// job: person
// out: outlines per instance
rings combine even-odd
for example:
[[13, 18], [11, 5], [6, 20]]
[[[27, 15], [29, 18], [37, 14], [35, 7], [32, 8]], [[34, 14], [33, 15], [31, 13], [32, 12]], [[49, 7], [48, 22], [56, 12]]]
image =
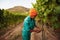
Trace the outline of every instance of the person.
[[24, 19], [22, 31], [22, 40], [30, 40], [31, 32], [35, 32], [39, 33], [41, 30], [33, 30], [35, 26], [37, 29], [38, 29], [40, 28], [36, 26], [35, 21], [35, 17], [37, 16], [37, 12], [36, 9], [32, 8], [31, 10], [30, 8], [29, 15], [30, 16], [28, 16]]

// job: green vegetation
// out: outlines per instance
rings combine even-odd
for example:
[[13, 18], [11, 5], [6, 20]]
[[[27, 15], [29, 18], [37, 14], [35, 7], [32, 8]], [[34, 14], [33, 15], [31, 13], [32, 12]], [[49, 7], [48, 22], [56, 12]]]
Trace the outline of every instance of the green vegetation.
[[56, 29], [60, 28], [60, 15], [59, 17], [60, 13], [60, 0], [36, 0], [36, 2], [37, 3], [33, 4], [33, 7], [38, 11], [38, 15], [39, 19], [44, 23], [42, 24], [49, 24], [47, 25], [52, 26], [52, 28]]
[[[3, 29], [9, 27], [9, 25], [10, 25], [23, 22], [24, 18], [28, 15], [24, 15], [21, 13], [16, 12], [18, 13], [12, 13], [6, 10], [2, 9], [0, 9], [0, 29]], [[26, 14], [25, 12], [24, 14]]]

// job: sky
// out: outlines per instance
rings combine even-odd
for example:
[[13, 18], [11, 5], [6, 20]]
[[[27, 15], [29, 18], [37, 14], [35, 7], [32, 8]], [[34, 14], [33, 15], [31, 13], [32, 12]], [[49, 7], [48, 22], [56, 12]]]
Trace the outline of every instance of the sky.
[[6, 9], [11, 8], [15, 6], [23, 6], [27, 8], [31, 8], [32, 6], [31, 2], [32, 3], [35, 3], [37, 1], [33, 0], [0, 0], [0, 9]]

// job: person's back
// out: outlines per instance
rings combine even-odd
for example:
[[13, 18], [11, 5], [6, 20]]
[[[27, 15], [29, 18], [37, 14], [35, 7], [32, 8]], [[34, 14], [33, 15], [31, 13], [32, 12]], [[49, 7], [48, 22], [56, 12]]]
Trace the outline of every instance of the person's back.
[[35, 20], [30, 18], [30, 16], [27, 16], [24, 21], [23, 26], [23, 30], [28, 31], [32, 30], [34, 28], [35, 24]]

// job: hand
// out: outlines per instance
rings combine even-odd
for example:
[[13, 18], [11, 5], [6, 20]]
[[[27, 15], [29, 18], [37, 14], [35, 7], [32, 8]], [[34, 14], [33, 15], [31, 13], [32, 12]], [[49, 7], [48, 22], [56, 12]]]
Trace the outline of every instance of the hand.
[[30, 30], [30, 32], [33, 32], [33, 30]]
[[36, 30], [37, 33], [40, 33], [42, 31], [40, 30]]

